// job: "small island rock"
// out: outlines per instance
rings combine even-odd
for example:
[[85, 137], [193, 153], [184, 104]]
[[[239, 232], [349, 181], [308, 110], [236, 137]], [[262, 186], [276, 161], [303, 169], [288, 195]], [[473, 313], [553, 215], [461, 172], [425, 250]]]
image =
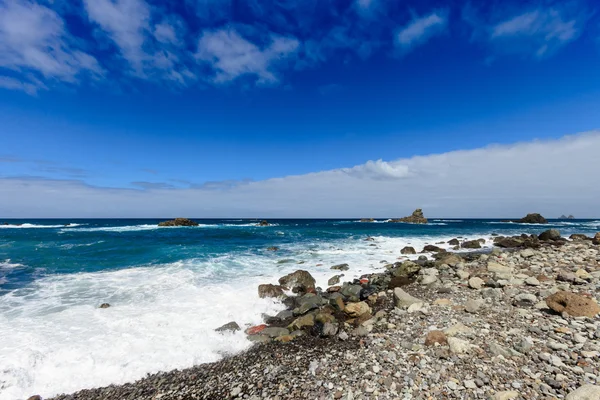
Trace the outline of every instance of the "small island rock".
[[194, 226], [198, 226], [198, 223], [189, 219], [185, 218], [175, 218], [177, 219], [161, 222], [157, 226], [164, 227], [181, 227]]

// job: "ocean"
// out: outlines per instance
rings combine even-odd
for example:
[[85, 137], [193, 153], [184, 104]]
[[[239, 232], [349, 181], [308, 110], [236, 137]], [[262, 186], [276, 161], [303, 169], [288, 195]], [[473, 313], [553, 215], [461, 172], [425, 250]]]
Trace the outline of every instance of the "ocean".
[[[593, 235], [600, 230], [600, 220], [552, 220], [546, 225], [507, 223], [498, 220], [434, 219], [427, 225], [379, 222], [365, 223], [353, 220], [270, 220], [271, 226], [259, 227], [256, 220], [197, 220], [199, 227], [157, 228], [158, 220], [71, 220], [6, 220], [10, 225], [0, 225], [0, 400], [24, 399], [34, 394], [47, 396], [94, 387], [133, 381], [153, 372], [184, 368], [221, 359], [251, 346], [242, 332], [219, 334], [214, 329], [230, 321], [236, 321], [241, 326], [262, 323], [263, 313], [272, 315], [285, 308], [275, 300], [257, 298], [257, 286], [262, 283], [277, 283], [278, 278], [297, 269], [309, 270], [322, 288], [327, 287], [327, 279], [340, 272], [329, 269], [335, 264], [349, 263], [343, 281], [383, 269], [385, 263], [397, 261], [404, 246], [414, 246], [419, 252], [423, 246], [459, 237], [471, 239], [485, 238], [490, 248], [492, 234], [538, 233], [551, 228], [559, 229], [564, 237], [576, 232]], [[109, 303], [111, 308], [99, 309], [101, 303]], [[280, 247], [278, 251], [267, 250], [272, 246]]]

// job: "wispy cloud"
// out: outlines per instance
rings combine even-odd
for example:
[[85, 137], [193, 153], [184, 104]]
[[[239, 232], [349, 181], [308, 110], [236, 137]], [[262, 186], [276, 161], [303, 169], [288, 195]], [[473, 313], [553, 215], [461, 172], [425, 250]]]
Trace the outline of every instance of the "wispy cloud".
[[400, 29], [397, 34], [396, 41], [398, 45], [403, 49], [406, 50], [410, 49], [416, 45], [423, 44], [432, 37], [443, 32], [445, 30], [448, 23], [448, 10], [444, 9], [445, 10], [437, 10], [427, 15], [420, 17], [416, 17], [409, 23]]
[[[429, 216], [464, 217], [514, 217], [534, 211], [551, 216], [563, 214], [565, 209], [578, 210], [579, 217], [598, 217], [597, 200], [600, 196], [600, 186], [590, 184], [595, 178], [597, 152], [600, 148], [600, 132], [592, 132], [548, 141], [537, 141], [415, 157], [390, 161], [372, 161], [352, 168], [338, 169], [240, 184], [224, 182], [182, 189], [161, 188], [162, 183], [136, 182], [148, 190], [93, 187], [77, 181], [25, 178], [0, 178], [0, 209], [4, 212], [0, 217], [140, 217], [185, 215], [215, 217], [357, 217], [363, 216], [388, 217], [404, 215], [421, 206]], [[40, 198], [44, 200], [44, 208], [39, 207]], [[548, 168], [549, 159], [553, 168]]]
[[46, 89], [46, 82], [57, 82], [76, 83], [82, 76], [86, 75], [95, 78], [101, 77], [104, 73], [95, 57], [77, 48], [75, 39], [67, 31], [63, 20], [56, 12], [45, 6], [26, 0], [6, 0], [0, 3], [0, 67], [22, 74], [17, 78], [4, 76], [0, 81], [0, 86], [5, 88], [25, 91], [30, 94], [34, 94], [40, 89]]
[[523, 54], [540, 59], [551, 55], [580, 36], [587, 20], [584, 9], [575, 6], [571, 3], [565, 3], [550, 7], [540, 7], [523, 11], [509, 16], [499, 16], [497, 11], [489, 13], [489, 20], [484, 20], [472, 6], [467, 6], [463, 11], [463, 19], [475, 29], [474, 39], [488, 43], [494, 54]]
[[270, 84], [279, 82], [277, 69], [281, 62], [287, 59], [295, 54], [300, 44], [297, 39], [270, 34], [269, 43], [262, 48], [243, 37], [233, 27], [210, 31], [205, 31], [199, 39], [196, 57], [199, 61], [209, 64], [215, 72], [213, 80], [217, 83], [227, 83], [245, 75], [255, 77], [258, 84]]

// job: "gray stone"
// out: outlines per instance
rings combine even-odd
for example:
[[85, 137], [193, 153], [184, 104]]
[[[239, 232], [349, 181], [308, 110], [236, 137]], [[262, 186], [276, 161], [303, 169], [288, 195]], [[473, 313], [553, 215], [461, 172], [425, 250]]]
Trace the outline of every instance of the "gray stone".
[[591, 384], [587, 384], [580, 387], [566, 396], [565, 400], [600, 400], [600, 386]]
[[409, 294], [400, 288], [394, 288], [394, 297], [396, 301], [396, 306], [399, 308], [407, 308], [411, 305], [417, 303], [422, 303], [423, 301]]
[[482, 278], [477, 277], [473, 277], [469, 279], [468, 283], [469, 287], [473, 288], [474, 289], [481, 289], [485, 283]]

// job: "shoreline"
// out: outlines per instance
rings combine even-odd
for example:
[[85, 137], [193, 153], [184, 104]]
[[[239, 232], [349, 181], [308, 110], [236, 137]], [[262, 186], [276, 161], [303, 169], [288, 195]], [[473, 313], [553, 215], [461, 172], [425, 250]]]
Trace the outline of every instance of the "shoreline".
[[[210, 398], [274, 398], [317, 398], [397, 398], [401, 396], [432, 396], [438, 398], [512, 398], [495, 396], [502, 392], [507, 396], [517, 394], [525, 398], [537, 398], [541, 396], [564, 396], [585, 383], [599, 384], [599, 354], [591, 354], [590, 346], [600, 348], [600, 324], [598, 318], [574, 318], [549, 311], [541, 302], [557, 288], [578, 292], [598, 292], [600, 273], [600, 247], [590, 241], [570, 241], [560, 245], [543, 242], [541, 249], [495, 250], [491, 253], [471, 252], [453, 266], [442, 264], [423, 266], [415, 276], [415, 281], [401, 288], [421, 300], [422, 306], [405, 309], [393, 307], [397, 299], [393, 290], [379, 290], [376, 301], [383, 312], [351, 326], [345, 321], [340, 328], [350, 336], [336, 334], [328, 338], [314, 337], [308, 334], [286, 343], [257, 344], [248, 350], [213, 363], [199, 365], [188, 369], [157, 373], [132, 383], [80, 391], [70, 395], [58, 395], [55, 400], [77, 399]], [[587, 281], [577, 276], [572, 281], [556, 280], [562, 270], [568, 276], [567, 262], [579, 261], [581, 252], [588, 255], [580, 260], [589, 264], [583, 270], [589, 276]], [[493, 364], [500, 362], [505, 370], [486, 375], [487, 382], [470, 365], [473, 358], [481, 361], [483, 370], [493, 371]], [[423, 344], [433, 326], [445, 334], [441, 345], [427, 346]], [[504, 286], [485, 282], [478, 288], [469, 287], [473, 276], [508, 281]], [[575, 370], [562, 371], [562, 365], [570, 366], [568, 357], [562, 361], [560, 353], [579, 352]], [[488, 271], [490, 262], [514, 269], [502, 279], [497, 279], [499, 272]], [[441, 374], [432, 367], [435, 363], [448, 366], [443, 372], [450, 377], [446, 380], [439, 377], [432, 382], [427, 376]], [[544, 329], [555, 324], [558, 329], [568, 326], [569, 333]], [[563, 372], [550, 371], [554, 377], [551, 381], [543, 379], [549, 373], [547, 365]], [[514, 350], [515, 344], [530, 348], [527, 352]], [[529, 280], [539, 272], [547, 280]], [[397, 371], [404, 371], [415, 378], [407, 380]], [[570, 340], [570, 345], [564, 344], [566, 335], [584, 342]], [[521, 375], [520, 381], [532, 380], [533, 384], [510, 379]], [[491, 336], [498, 342], [492, 346], [487, 341]], [[466, 348], [455, 353], [457, 343]], [[529, 371], [524, 377], [519, 365]], [[444, 332], [454, 327], [457, 333]], [[465, 305], [475, 310], [465, 311]], [[581, 360], [586, 367], [578, 367]], [[459, 256], [460, 252], [446, 254]]]

